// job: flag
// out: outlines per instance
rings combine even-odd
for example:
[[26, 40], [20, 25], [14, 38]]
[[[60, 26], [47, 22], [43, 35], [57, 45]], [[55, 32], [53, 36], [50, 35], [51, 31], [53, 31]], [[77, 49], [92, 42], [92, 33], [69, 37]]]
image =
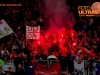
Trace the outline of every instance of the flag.
[[0, 22], [0, 38], [4, 37], [12, 33], [13, 33], [13, 31], [9, 26], [3, 18]]
[[60, 75], [60, 62], [56, 62], [55, 64], [50, 65], [46, 65], [38, 63], [38, 64], [34, 71], [34, 75]]
[[3, 62], [0, 58], [0, 66], [2, 66]]
[[95, 63], [94, 61], [93, 66], [93, 75], [100, 75], [100, 64], [99, 63]]
[[29, 39], [39, 39], [40, 37], [40, 26], [35, 27], [27, 26], [26, 27], [26, 38]]
[[77, 75], [85, 75], [84, 62], [84, 61], [79, 64], [75, 61], [74, 62], [74, 70], [76, 74]]

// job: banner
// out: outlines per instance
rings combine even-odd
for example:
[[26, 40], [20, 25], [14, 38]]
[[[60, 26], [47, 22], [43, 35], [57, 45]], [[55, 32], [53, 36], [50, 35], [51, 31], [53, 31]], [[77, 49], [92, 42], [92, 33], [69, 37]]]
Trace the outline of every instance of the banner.
[[57, 62], [57, 63], [50, 65], [46, 65], [38, 63], [37, 67], [35, 68], [34, 75], [60, 75], [60, 62]]
[[93, 75], [100, 75], [100, 63], [95, 63], [94, 61], [93, 66]]
[[13, 31], [5, 21], [3, 18], [0, 22], [0, 38], [4, 37], [12, 33], [13, 33]]
[[13, 72], [17, 71], [16, 70], [16, 68], [13, 62], [7, 61], [5, 63], [4, 61], [2, 67], [3, 71], [9, 71], [9, 69], [12, 69]]
[[84, 62], [84, 61], [79, 64], [75, 61], [74, 62], [74, 71], [76, 74], [77, 75], [85, 75]]
[[39, 39], [40, 37], [40, 26], [34, 27], [26, 26], [26, 38], [29, 39]]

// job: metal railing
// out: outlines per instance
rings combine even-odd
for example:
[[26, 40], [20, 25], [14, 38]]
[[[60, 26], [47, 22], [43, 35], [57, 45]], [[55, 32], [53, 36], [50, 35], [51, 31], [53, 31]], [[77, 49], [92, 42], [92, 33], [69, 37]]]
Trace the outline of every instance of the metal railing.
[[[47, 60], [43, 60], [39, 61], [39, 63], [46, 64], [50, 65], [48, 64], [54, 64], [56, 62], [61, 62], [58, 60], [49, 60], [51, 61]], [[68, 75], [68, 66], [69, 66], [71, 66], [66, 63], [68, 65], [64, 67], [63, 68], [61, 64], [61, 75], [63, 75], [64, 72], [64, 74], [65, 75], [65, 74]], [[93, 75], [93, 65], [91, 68], [90, 66], [86, 69], [85, 70], [85, 75]], [[83, 60], [85, 64], [85, 66], [90, 62], [87, 60]], [[74, 70], [73, 68], [73, 73], [72, 71], [71, 75], [76, 75], [75, 71]], [[76, 60], [74, 61], [78, 61], [80, 60]], [[97, 59], [96, 61], [98, 61]]]

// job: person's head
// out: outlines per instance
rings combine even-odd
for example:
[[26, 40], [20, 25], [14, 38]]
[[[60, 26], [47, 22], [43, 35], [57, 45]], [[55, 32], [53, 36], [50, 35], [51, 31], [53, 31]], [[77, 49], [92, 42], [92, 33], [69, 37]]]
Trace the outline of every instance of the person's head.
[[4, 50], [7, 50], [7, 47], [5, 47]]
[[88, 26], [84, 25], [84, 29], [85, 28]]
[[12, 50], [12, 53], [15, 53], [15, 50]]
[[88, 32], [89, 33], [91, 33], [90, 29]]
[[27, 57], [27, 55], [25, 53], [24, 56], [25, 60]]
[[20, 51], [20, 54], [24, 54], [23, 50], [21, 53]]
[[94, 34], [96, 34], [97, 33], [95, 29]]
[[22, 65], [20, 64], [18, 64], [18, 68], [21, 69], [22, 69]]
[[20, 56], [22, 55], [18, 54], [18, 58], [22, 57]]
[[8, 72], [4, 75], [10, 75], [10, 73]]
[[14, 42], [14, 45], [16, 45], [16, 42]]
[[7, 52], [3, 52], [5, 53], [2, 55], [7, 56], [8, 55]]
[[98, 29], [100, 29], [100, 26], [98, 26]]
[[20, 26], [18, 26], [18, 30], [20, 30]]
[[93, 43], [96, 44], [96, 41], [94, 39]]
[[97, 42], [99, 42], [100, 40], [99, 38], [97, 38]]
[[29, 11], [29, 8], [27, 8], [27, 11]]
[[2, 71], [2, 67], [0, 65], [0, 74]]

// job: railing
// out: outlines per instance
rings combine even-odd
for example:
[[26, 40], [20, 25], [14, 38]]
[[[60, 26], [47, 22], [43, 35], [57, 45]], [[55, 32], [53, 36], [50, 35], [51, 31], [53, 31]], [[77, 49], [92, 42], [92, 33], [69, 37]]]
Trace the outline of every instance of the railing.
[[[63, 67], [62, 66], [61, 64], [61, 75], [63, 75], [64, 72], [64, 74], [65, 75], [65, 74], [68, 75], [68, 66], [71, 66], [67, 64], [67, 63], [66, 61], [67, 66]], [[57, 60], [49, 60], [51, 61], [47, 60], [43, 60], [39, 61], [39, 63], [46, 64], [52, 64], [58, 61], [59, 62], [61, 61]], [[85, 75], [93, 75], [93, 65], [91, 68], [90, 66], [86, 69], [85, 70]], [[84, 62], [86, 66], [89, 62], [88, 60], [84, 60], [86, 62]], [[76, 75], [75, 71], [73, 70], [74, 71], [70, 74], [72, 75]], [[77, 61], [76, 59], [75, 61]], [[97, 59], [96, 61], [98, 61]]]
[[[53, 64], [56, 62], [60, 62], [61, 66], [61, 75], [64, 75], [62, 74], [67, 75], [68, 75], [68, 71], [70, 70], [67, 68], [71, 66], [69, 65], [68, 64], [65, 60], [66, 65], [67, 64], [66, 66], [61, 64], [61, 62], [65, 62], [63, 61], [57, 60], [41, 60], [37, 62], [39, 62], [39, 63], [48, 65]], [[90, 65], [92, 66], [90, 66], [86, 69], [85, 69], [84, 73], [85, 71], [85, 75], [96, 75], [94, 74], [93, 73], [94, 69], [93, 71], [93, 64]], [[85, 67], [88, 63], [90, 62], [88, 60], [84, 60]], [[72, 72], [70, 75], [77, 75], [74, 70], [74, 68]], [[80, 60], [73, 60], [77, 62], [78, 61]], [[99, 60], [94, 60], [97, 61]], [[83, 61], [82, 59], [81, 61]], [[73, 61], [72, 60], [72, 62], [73, 62]]]

